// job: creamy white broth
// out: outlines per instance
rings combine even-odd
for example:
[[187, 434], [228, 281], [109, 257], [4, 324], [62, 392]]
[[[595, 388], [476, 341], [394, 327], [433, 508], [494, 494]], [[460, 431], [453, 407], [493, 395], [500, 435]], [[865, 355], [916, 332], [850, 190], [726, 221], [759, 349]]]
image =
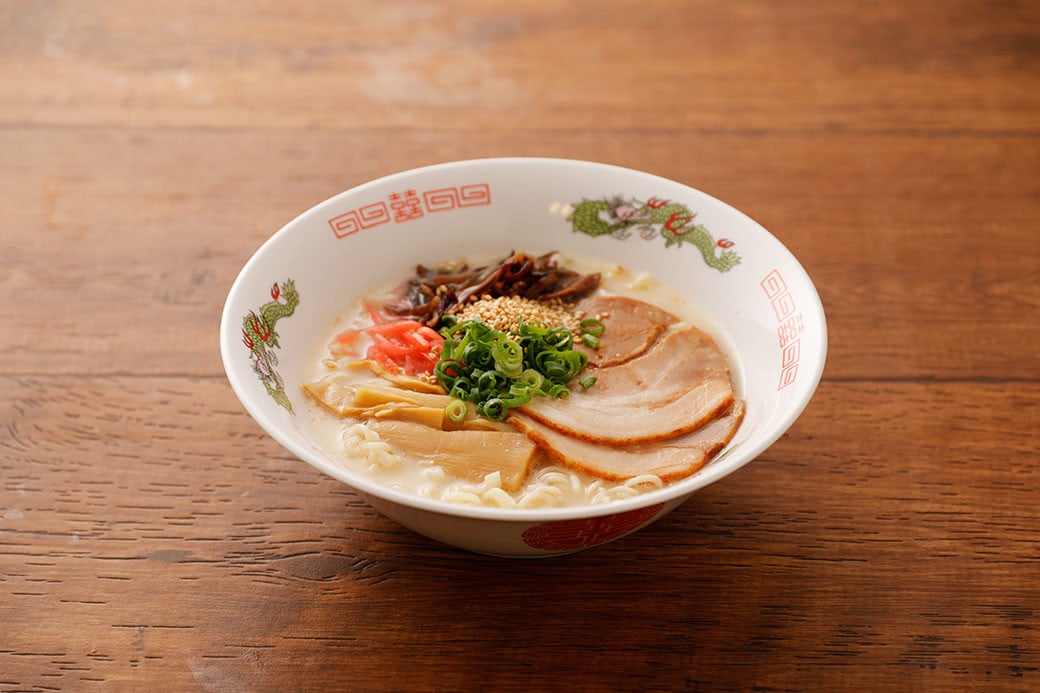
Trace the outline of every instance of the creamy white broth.
[[[420, 496], [458, 504], [525, 509], [564, 507], [600, 504], [644, 493], [666, 485], [656, 475], [641, 475], [624, 482], [607, 481], [583, 472], [558, 465], [540, 452], [527, 479], [516, 492], [504, 490], [497, 472], [489, 474], [479, 483], [450, 476], [443, 467], [428, 459], [412, 459], [395, 454], [392, 447], [359, 420], [352, 418], [338, 418], [306, 397], [306, 410], [321, 446], [343, 465], [390, 487]], [[599, 292], [624, 296], [654, 304], [711, 335], [733, 365], [733, 351], [727, 338], [701, 310], [648, 274], [635, 274], [613, 263], [561, 255], [556, 256], [559, 264], [584, 274], [599, 273], [601, 278]], [[318, 343], [304, 380], [311, 382], [329, 378], [355, 384], [371, 380], [375, 377], [369, 369], [344, 367], [345, 360], [338, 361], [329, 357], [329, 347], [339, 333], [372, 324], [365, 303], [380, 304], [404, 277], [389, 286], [381, 288], [358, 301], [339, 316]], [[478, 266], [496, 259], [471, 259], [470, 266]], [[739, 386], [739, 376], [734, 367], [732, 374], [735, 388]], [[363, 355], [366, 344], [362, 343], [357, 350]]]

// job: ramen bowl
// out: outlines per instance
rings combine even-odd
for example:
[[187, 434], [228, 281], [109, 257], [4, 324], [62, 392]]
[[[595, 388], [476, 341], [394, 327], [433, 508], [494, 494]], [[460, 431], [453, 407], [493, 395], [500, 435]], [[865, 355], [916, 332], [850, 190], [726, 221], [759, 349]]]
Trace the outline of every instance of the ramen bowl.
[[[262, 244], [237, 276], [227, 298], [220, 326], [220, 347], [228, 380], [247, 412], [283, 447], [304, 462], [347, 485], [385, 516], [422, 535], [469, 551], [500, 556], [547, 556], [568, 553], [603, 544], [645, 527], [683, 503], [695, 492], [728, 476], [757, 457], [786, 432], [810, 400], [822, 375], [827, 345], [825, 316], [815, 287], [798, 261], [776, 238], [745, 214], [697, 189], [652, 174], [600, 163], [542, 158], [504, 158], [452, 162], [402, 172], [359, 185], [318, 204], [292, 220]], [[541, 509], [514, 509], [462, 505], [420, 496], [384, 484], [345, 464], [317, 433], [315, 409], [302, 389], [330, 326], [347, 307], [376, 288], [410, 275], [418, 264], [430, 265], [460, 257], [504, 256], [514, 250], [538, 254], [551, 251], [620, 265], [685, 297], [707, 317], [728, 353], [736, 395], [746, 402], [745, 418], [728, 445], [698, 472], [653, 491], [603, 504]]]

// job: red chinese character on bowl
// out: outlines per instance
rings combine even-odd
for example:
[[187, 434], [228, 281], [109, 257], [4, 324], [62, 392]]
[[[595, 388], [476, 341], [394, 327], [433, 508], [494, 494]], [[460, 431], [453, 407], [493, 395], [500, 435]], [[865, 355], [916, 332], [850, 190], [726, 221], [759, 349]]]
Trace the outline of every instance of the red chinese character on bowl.
[[391, 202], [390, 206], [393, 211], [395, 222], [403, 222], [423, 217], [423, 213], [420, 200], [415, 190], [410, 189], [402, 193], [394, 193], [388, 196]]
[[525, 531], [522, 537], [525, 543], [535, 548], [558, 551], [563, 550], [575, 550], [603, 543], [617, 538], [636, 529], [650, 520], [663, 508], [663, 503], [617, 514], [596, 517], [550, 522], [534, 526]]

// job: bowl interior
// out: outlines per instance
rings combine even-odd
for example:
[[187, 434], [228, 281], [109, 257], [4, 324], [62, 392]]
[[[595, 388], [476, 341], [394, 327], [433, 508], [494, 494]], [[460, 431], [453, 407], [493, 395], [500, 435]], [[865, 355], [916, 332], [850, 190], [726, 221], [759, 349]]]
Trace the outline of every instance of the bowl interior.
[[418, 263], [429, 264], [460, 257], [501, 256], [512, 250], [540, 253], [556, 250], [568, 255], [615, 262], [636, 273], [644, 273], [686, 297], [705, 314], [710, 330], [731, 357], [736, 387], [748, 404], [745, 419], [728, 449], [694, 476], [640, 497], [610, 504], [611, 512], [683, 496], [736, 470], [774, 442], [800, 414], [818, 384], [826, 353], [826, 324], [817, 292], [799, 263], [778, 240], [747, 216], [711, 196], [676, 182], [633, 170], [579, 161], [523, 158], [453, 162], [392, 175], [349, 190], [306, 211], [269, 239], [246, 264], [229, 293], [221, 324], [221, 352], [230, 383], [250, 414], [280, 443], [302, 459], [363, 492], [386, 500], [461, 515], [501, 519], [523, 512], [524, 518], [577, 516], [600, 510], [515, 511], [464, 507], [412, 497], [377, 484], [342, 466], [318, 444], [300, 388], [336, 317], [362, 295], [409, 275]]

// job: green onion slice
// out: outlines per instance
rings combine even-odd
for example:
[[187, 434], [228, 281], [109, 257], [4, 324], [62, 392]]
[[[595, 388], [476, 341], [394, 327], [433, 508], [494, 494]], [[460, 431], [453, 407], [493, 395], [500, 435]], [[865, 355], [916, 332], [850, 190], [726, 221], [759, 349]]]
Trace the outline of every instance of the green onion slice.
[[581, 335], [581, 340], [583, 343], [591, 348], [598, 348], [600, 344], [600, 341], [597, 337], [590, 333], [586, 333]]
[[478, 410], [485, 416], [493, 421], [499, 421], [503, 419], [508, 411], [508, 407], [502, 398], [494, 397], [478, 405]]
[[581, 320], [579, 324], [582, 333], [598, 337], [602, 335], [604, 331], [604, 326], [601, 320], [594, 318], [586, 318]]
[[464, 400], [458, 399], [452, 399], [446, 407], [445, 410], [445, 414], [452, 422], [460, 422], [466, 418], [468, 414], [468, 407]]

